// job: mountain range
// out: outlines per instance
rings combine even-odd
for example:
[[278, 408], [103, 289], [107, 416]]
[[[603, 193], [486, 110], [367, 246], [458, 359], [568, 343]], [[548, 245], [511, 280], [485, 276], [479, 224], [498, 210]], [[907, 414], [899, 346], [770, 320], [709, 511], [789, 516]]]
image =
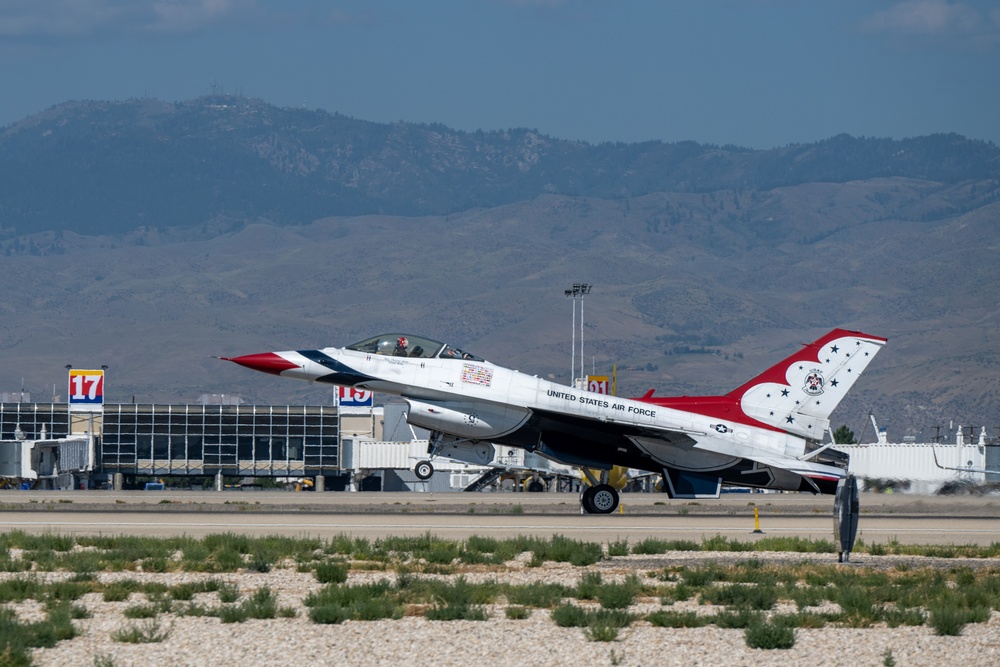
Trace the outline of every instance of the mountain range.
[[825, 141], [764, 151], [692, 143], [590, 144], [558, 140], [527, 129], [464, 133], [440, 125], [378, 124], [317, 110], [283, 109], [243, 97], [213, 96], [174, 104], [148, 99], [115, 102], [69, 101], [0, 130], [0, 357], [0, 393], [28, 389], [36, 401], [65, 394], [65, 367], [108, 366], [108, 401], [187, 402], [205, 393], [236, 394], [252, 402], [330, 402], [330, 389], [261, 377], [211, 357], [344, 344], [384, 331], [414, 332], [450, 342], [495, 362], [562, 381], [569, 380], [573, 309], [564, 289], [579, 281], [594, 284], [583, 305], [586, 371], [617, 375], [619, 395], [725, 393], [831, 327], [844, 327], [886, 336], [890, 342], [832, 418], [869, 440], [871, 411], [895, 440], [909, 434], [924, 440], [972, 424], [996, 435], [1000, 417], [1000, 346], [997, 339], [1000, 229], [1000, 148], [952, 134], [898, 140], [837, 136]]

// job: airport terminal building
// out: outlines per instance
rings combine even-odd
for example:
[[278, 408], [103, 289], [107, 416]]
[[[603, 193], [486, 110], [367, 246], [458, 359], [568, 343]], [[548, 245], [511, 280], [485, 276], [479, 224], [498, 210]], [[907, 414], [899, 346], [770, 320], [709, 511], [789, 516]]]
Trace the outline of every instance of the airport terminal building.
[[344, 424], [350, 433], [380, 438], [380, 426], [373, 413], [342, 415], [336, 406], [106, 404], [93, 411], [75, 411], [67, 403], [0, 402], [0, 475], [11, 478], [30, 477], [19, 473], [33, 471], [39, 481], [49, 480], [48, 488], [79, 488], [81, 483], [92, 486], [118, 474], [129, 477], [148, 476], [334, 477], [341, 474], [340, 439]]

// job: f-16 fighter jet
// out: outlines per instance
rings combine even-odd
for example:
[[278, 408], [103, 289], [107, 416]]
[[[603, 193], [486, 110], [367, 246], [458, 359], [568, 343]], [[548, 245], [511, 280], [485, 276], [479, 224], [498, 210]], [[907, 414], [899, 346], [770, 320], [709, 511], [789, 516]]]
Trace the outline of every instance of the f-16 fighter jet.
[[394, 333], [375, 336], [342, 348], [258, 353], [226, 359], [252, 369], [289, 378], [349, 386], [401, 396], [408, 404], [407, 422], [431, 431], [429, 453], [480, 464], [489, 464], [493, 443], [522, 448], [566, 465], [579, 466], [592, 483], [581, 495], [582, 508], [589, 513], [611, 513], [619, 506], [619, 491], [593, 474], [620, 466], [662, 474], [665, 489], [672, 498], [718, 498], [723, 485], [834, 494], [839, 481], [847, 476], [848, 455], [821, 443], [830, 428], [829, 416], [886, 342], [885, 338], [837, 328], [723, 396], [657, 397], [652, 390], [640, 397], [630, 399], [592, 393], [499, 366], [445, 343], [414, 335]]

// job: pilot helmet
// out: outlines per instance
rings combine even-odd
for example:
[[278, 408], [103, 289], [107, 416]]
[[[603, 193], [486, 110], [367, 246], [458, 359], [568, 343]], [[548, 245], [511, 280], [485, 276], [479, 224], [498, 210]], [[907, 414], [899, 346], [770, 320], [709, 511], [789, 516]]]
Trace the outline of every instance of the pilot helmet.
[[406, 338], [402, 336], [400, 336], [397, 341], [397, 347], [403, 348], [407, 348], [408, 342]]

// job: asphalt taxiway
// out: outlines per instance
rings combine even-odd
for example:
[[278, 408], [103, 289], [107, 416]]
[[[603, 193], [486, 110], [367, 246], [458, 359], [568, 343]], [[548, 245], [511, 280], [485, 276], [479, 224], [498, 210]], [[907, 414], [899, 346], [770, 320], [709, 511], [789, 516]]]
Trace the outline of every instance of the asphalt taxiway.
[[[463, 539], [475, 534], [503, 538], [518, 535], [550, 536], [556, 534], [576, 539], [603, 542], [627, 539], [631, 544], [648, 538], [699, 541], [719, 535], [737, 541], [755, 541], [763, 537], [792, 536], [815, 539], [833, 539], [832, 497], [800, 494], [727, 494], [717, 500], [671, 500], [660, 494], [623, 494], [620, 511], [610, 515], [581, 515], [575, 493], [378, 493], [251, 491], [166, 491], [160, 492], [64, 491], [0, 491], [0, 530], [97, 535], [203, 536], [208, 534], [234, 532], [256, 536], [275, 535], [329, 538], [344, 534], [371, 539], [432, 533], [443, 538]], [[884, 495], [864, 493], [858, 537], [869, 543], [987, 545], [1000, 541], [1000, 497]], [[761, 533], [754, 533], [756, 508]]]

